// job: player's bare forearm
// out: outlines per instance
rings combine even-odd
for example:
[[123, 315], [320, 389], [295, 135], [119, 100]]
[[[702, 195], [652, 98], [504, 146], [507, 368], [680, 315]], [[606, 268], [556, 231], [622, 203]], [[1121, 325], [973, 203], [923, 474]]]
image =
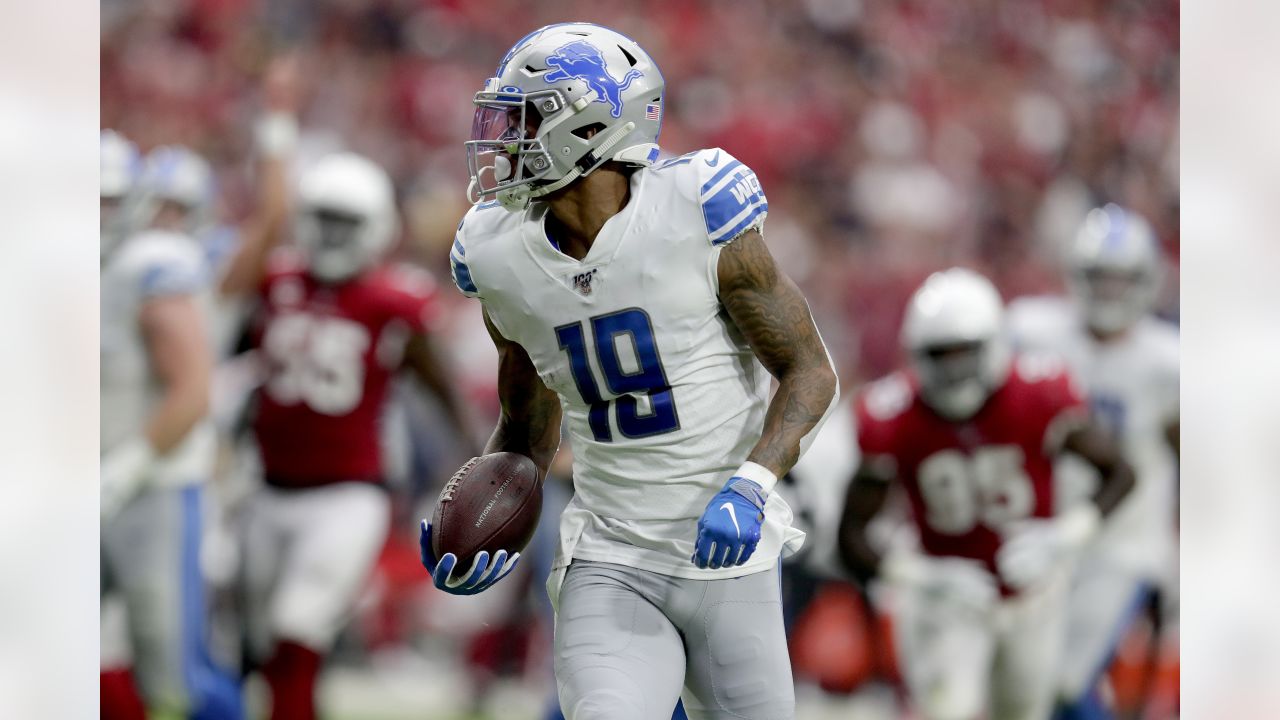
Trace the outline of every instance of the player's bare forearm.
[[208, 411], [210, 382], [212, 371], [212, 353], [208, 345], [203, 318], [193, 298], [188, 295], [151, 299], [143, 305], [140, 317], [141, 327], [147, 343], [149, 359], [161, 383], [163, 394], [149, 417], [145, 430], [148, 442], [155, 452], [162, 455], [177, 446]]
[[1077, 455], [1092, 465], [1098, 472], [1101, 479], [1100, 486], [1091, 498], [1105, 518], [1134, 488], [1136, 481], [1132, 468], [1124, 458], [1118, 445], [1111, 437], [1094, 425], [1088, 424], [1073, 431], [1064, 439], [1063, 450]]
[[434, 395], [446, 417], [457, 430], [458, 435], [466, 444], [468, 453], [474, 454], [479, 445], [474, 436], [470, 419], [464, 405], [460, 402], [454, 389], [454, 384], [449, 381], [450, 373], [440, 355], [435, 349], [429, 335], [420, 332], [410, 339], [405, 348], [405, 363], [419, 382]]
[[287, 162], [281, 157], [264, 157], [261, 162], [258, 206], [253, 217], [245, 223], [240, 247], [230, 263], [220, 282], [219, 291], [223, 297], [242, 296], [256, 292], [265, 277], [268, 259], [273, 249], [278, 246], [285, 231], [289, 206], [287, 186]]
[[498, 391], [501, 411], [497, 426], [484, 449], [484, 453], [503, 452], [514, 452], [531, 458], [539, 468], [544, 478], [559, 446], [560, 438], [561, 407], [558, 396], [543, 383], [526, 352], [521, 346], [504, 338], [493, 325], [486, 312], [485, 324], [499, 352]]
[[806, 301], [795, 284], [778, 269], [759, 232], [750, 230], [722, 250], [718, 262], [719, 296], [730, 317], [749, 343], [756, 355], [778, 382], [778, 387], [767, 409], [762, 436], [747, 458], [780, 476], [789, 470], [799, 458], [802, 439], [822, 420], [838, 394], [838, 382]]
[[265, 275], [269, 254], [279, 243], [288, 221], [289, 207], [288, 160], [297, 138], [297, 116], [301, 101], [301, 83], [303, 75], [300, 58], [295, 55], [285, 55], [272, 59], [262, 80], [267, 114], [261, 121], [257, 141], [260, 160], [257, 206], [253, 217], [246, 223], [240, 248], [220, 282], [219, 289], [224, 297], [243, 296], [257, 291]]
[[841, 561], [849, 572], [863, 584], [877, 573], [881, 562], [881, 556], [868, 539], [867, 526], [883, 506], [888, 495], [889, 483], [886, 479], [871, 474], [864, 463], [850, 483], [847, 493], [837, 536], [838, 552]]

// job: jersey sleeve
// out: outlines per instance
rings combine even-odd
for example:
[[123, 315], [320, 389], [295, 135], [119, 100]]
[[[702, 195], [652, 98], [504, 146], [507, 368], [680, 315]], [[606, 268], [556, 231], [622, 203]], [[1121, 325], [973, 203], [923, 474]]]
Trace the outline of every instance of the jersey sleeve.
[[896, 445], [896, 422], [909, 408], [913, 393], [908, 382], [899, 375], [893, 375], [868, 385], [857, 397], [855, 408], [856, 435], [863, 466], [871, 474], [886, 480], [891, 480], [898, 474], [898, 453]]
[[479, 292], [472, 277], [471, 270], [466, 259], [466, 248], [464, 226], [474, 210], [468, 213], [459, 224], [455, 236], [450, 255], [451, 277], [456, 288], [467, 297], [478, 298]]
[[393, 290], [392, 297], [391, 313], [394, 318], [406, 324], [413, 333], [429, 332], [435, 327], [439, 319], [438, 303], [436, 301], [436, 283], [427, 273], [419, 269], [402, 266], [396, 266], [388, 273], [387, 280]]
[[1027, 384], [1035, 399], [1033, 406], [1037, 408], [1043, 429], [1041, 441], [1046, 455], [1056, 455], [1068, 435], [1088, 422], [1089, 410], [1081, 385], [1062, 359], [1054, 355], [1043, 353], [1026, 353], [1018, 356], [1015, 361], [1015, 371], [1020, 381]]
[[717, 148], [696, 153], [691, 162], [697, 182], [697, 196], [708, 240], [713, 246], [730, 242], [748, 230], [762, 228], [768, 211], [767, 199], [755, 173], [748, 167], [723, 150]]
[[206, 265], [199, 252], [193, 249], [188, 253], [185, 248], [161, 246], [158, 242], [147, 247], [138, 262], [138, 287], [141, 298], [151, 298], [194, 294], [201, 291], [207, 286], [209, 279]]

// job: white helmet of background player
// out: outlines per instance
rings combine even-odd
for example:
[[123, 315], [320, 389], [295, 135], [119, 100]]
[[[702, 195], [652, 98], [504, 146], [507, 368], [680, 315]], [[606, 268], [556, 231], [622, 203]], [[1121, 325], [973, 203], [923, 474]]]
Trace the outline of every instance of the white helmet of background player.
[[476, 106], [472, 137], [466, 144], [470, 176], [469, 197], [474, 203], [494, 195], [510, 211], [522, 210], [531, 199], [556, 191], [610, 160], [647, 167], [656, 160], [665, 81], [651, 57], [632, 40], [608, 28], [586, 23], [565, 23], [545, 26], [524, 37], [509, 51], [473, 101]]
[[1086, 321], [1090, 328], [1103, 333], [1115, 333], [1128, 328], [1150, 310], [1159, 291], [1160, 277], [1160, 257], [1156, 236], [1150, 224], [1139, 215], [1113, 203], [1090, 211], [1075, 238], [1068, 252], [1069, 284], [1084, 312]]
[[117, 245], [127, 232], [127, 225], [123, 206], [134, 185], [139, 170], [140, 160], [136, 147], [120, 134], [110, 130], [102, 130], [100, 141], [100, 253], [104, 258]]
[[194, 236], [204, 230], [212, 220], [215, 191], [214, 176], [208, 163], [194, 151], [182, 146], [161, 146], [147, 154], [138, 182], [134, 220], [136, 228], [154, 228], [184, 233]]
[[319, 280], [331, 283], [350, 279], [380, 260], [393, 243], [398, 225], [393, 185], [387, 173], [375, 163], [359, 155], [344, 152], [326, 156], [303, 174], [299, 185], [296, 235], [298, 243], [306, 255], [309, 272]]
[[965, 268], [953, 268], [930, 276], [910, 299], [903, 325], [902, 340], [920, 382], [921, 396], [924, 402], [944, 417], [954, 420], [967, 419], [977, 412], [991, 394], [1006, 380], [1010, 359], [1010, 350], [1003, 331], [1003, 304], [995, 287], [983, 276]]

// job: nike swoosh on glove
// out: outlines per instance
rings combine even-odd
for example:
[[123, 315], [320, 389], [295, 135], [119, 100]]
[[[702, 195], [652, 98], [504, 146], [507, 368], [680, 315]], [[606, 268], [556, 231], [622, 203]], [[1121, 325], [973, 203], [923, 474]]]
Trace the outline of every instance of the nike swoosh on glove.
[[499, 550], [491, 559], [488, 551], [480, 551], [476, 556], [470, 569], [455, 579], [452, 575], [458, 560], [454, 553], [446, 553], [437, 561], [431, 548], [431, 536], [432, 528], [430, 522], [423, 519], [420, 528], [420, 561], [432, 576], [434, 585], [441, 590], [454, 595], [473, 595], [484, 591], [509, 574], [515, 567], [520, 557], [520, 552], [509, 555], [506, 550]]
[[1002, 579], [1008, 586], [1021, 590], [1043, 583], [1094, 536], [1100, 524], [1100, 513], [1093, 503], [1085, 503], [1051, 519], [1029, 520], [1011, 524], [1005, 533], [1005, 539], [996, 556], [996, 564]]
[[760, 539], [767, 495], [759, 484], [745, 477], [733, 476], [708, 504], [698, 523], [698, 531], [692, 561], [697, 567], [715, 569], [745, 564], [754, 552]]

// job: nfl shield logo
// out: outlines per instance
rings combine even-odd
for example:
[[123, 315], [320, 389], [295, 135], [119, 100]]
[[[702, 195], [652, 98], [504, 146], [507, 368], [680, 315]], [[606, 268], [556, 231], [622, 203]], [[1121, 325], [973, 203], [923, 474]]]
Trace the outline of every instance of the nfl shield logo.
[[598, 267], [585, 272], [574, 275], [572, 284], [575, 290], [585, 296], [592, 294], [592, 282], [598, 271]]

